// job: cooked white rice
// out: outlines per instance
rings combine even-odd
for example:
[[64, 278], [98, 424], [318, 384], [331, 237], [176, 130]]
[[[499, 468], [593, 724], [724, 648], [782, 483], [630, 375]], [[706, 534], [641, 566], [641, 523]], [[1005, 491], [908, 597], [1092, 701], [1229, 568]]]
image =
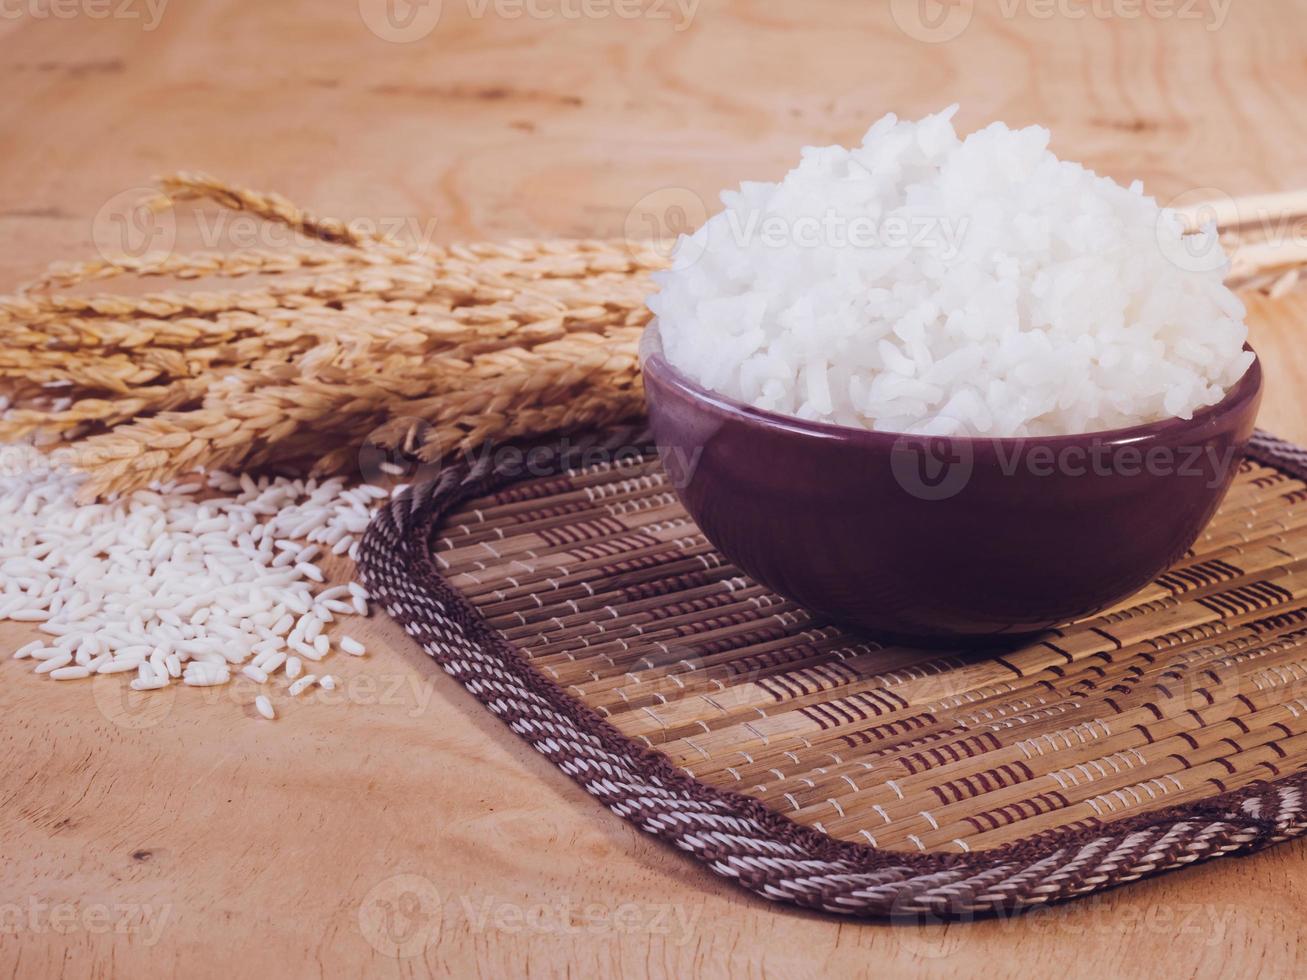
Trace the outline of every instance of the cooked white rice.
[[1013, 131], [999, 122], [960, 141], [951, 123], [955, 108], [912, 124], [888, 114], [871, 128], [858, 149], [805, 147], [800, 164], [779, 183], [745, 183], [720, 197], [726, 209], [676, 246], [673, 269], [658, 275], [661, 291], [650, 299], [670, 363], [704, 386], [763, 409], [801, 418], [894, 432], [1014, 436], [1090, 432], [1191, 414], [1218, 401], [1249, 367], [1243, 304], [1222, 282], [1227, 265], [1213, 228], [1186, 237], [1180, 216], [1158, 207], [1137, 182], [1128, 189], [1048, 152], [1049, 132], [1039, 126]]

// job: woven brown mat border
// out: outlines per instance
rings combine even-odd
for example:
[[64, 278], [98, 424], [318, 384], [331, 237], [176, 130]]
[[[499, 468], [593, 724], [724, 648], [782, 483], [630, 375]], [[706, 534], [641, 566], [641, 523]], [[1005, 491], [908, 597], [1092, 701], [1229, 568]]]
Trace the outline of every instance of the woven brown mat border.
[[[1214, 857], [1251, 851], [1307, 833], [1303, 799], [1307, 773], [1249, 785], [1238, 791], [1085, 829], [1052, 831], [991, 850], [960, 854], [888, 852], [831, 837], [794, 822], [749, 797], [708, 786], [682, 772], [660, 754], [638, 744], [535, 670], [524, 656], [490, 627], [465, 597], [442, 578], [432, 557], [431, 540], [443, 517], [464, 500], [496, 491], [520, 479], [521, 456], [486, 452], [473, 461], [445, 468], [436, 479], [403, 493], [378, 515], [363, 541], [359, 563], [368, 589], [415, 641], [497, 717], [616, 814], [707, 864], [713, 871], [768, 899], [849, 915], [955, 919], [1026, 908], [1069, 899]], [[640, 427], [624, 427], [532, 447], [532, 476], [560, 473], [599, 455], [637, 446], [652, 452], [650, 435]], [[1249, 449], [1249, 456], [1307, 481], [1307, 450], [1259, 431]]]

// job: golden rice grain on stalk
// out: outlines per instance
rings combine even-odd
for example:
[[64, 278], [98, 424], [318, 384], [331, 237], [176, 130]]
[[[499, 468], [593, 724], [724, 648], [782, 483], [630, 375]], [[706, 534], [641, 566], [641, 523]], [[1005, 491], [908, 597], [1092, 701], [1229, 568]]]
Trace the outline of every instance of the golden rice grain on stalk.
[[231, 278], [253, 275], [281, 275], [306, 269], [324, 272], [367, 262], [367, 256], [345, 251], [327, 251], [297, 248], [286, 248], [278, 250], [251, 249], [225, 253], [215, 252], [115, 257], [72, 263], [55, 263], [38, 278], [20, 286], [19, 293], [30, 293], [56, 288], [68, 288], [85, 282], [100, 281], [120, 276], [165, 277], [193, 279], [211, 276]]
[[[210, 397], [196, 410], [161, 413], [86, 439], [75, 448], [78, 465], [92, 473], [87, 494], [129, 490], [182, 474], [174, 460], [161, 461], [153, 449], [163, 444], [188, 450], [176, 457], [186, 465], [219, 468], [262, 465], [291, 454], [327, 457], [344, 441], [357, 445], [394, 411], [410, 414], [424, 412], [447, 427], [489, 411], [488, 419], [507, 418], [506, 407], [540, 407], [565, 395], [574, 412], [584, 412], [589, 391], [624, 387], [635, 383], [638, 328], [624, 327], [607, 336], [583, 334], [545, 343], [529, 351], [517, 348], [499, 350], [465, 361], [454, 358], [380, 359], [366, 374], [330, 379], [301, 379], [293, 384], [259, 388], [248, 384]], [[472, 430], [480, 438], [494, 437], [494, 422], [479, 422]], [[513, 436], [532, 434], [515, 422]], [[285, 444], [298, 435], [293, 449]], [[612, 413], [595, 409], [596, 416]]]
[[89, 423], [101, 426], [111, 426], [128, 421], [148, 411], [164, 411], [176, 409], [198, 400], [208, 388], [209, 380], [192, 378], [161, 386], [135, 389], [130, 396], [115, 399], [87, 398], [75, 400], [65, 409], [48, 411], [19, 408], [9, 411], [0, 421], [0, 442], [14, 442], [32, 435], [67, 432]]
[[160, 198], [151, 205], [159, 208], [171, 206], [173, 202], [191, 199], [208, 199], [229, 210], [244, 211], [302, 232], [308, 237], [330, 242], [358, 245], [380, 241], [377, 236], [358, 233], [340, 219], [316, 217], [279, 194], [255, 191], [229, 185], [203, 172], [180, 172], [159, 178]]

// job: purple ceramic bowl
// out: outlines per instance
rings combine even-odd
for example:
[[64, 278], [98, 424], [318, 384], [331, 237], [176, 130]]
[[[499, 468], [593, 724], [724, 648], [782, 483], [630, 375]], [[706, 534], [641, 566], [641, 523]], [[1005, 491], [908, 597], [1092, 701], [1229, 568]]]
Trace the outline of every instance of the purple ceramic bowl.
[[1263, 385], [1257, 360], [1221, 403], [1192, 418], [1073, 436], [1001, 439], [904, 436], [803, 421], [750, 407], [696, 385], [666, 362], [656, 322], [645, 331], [640, 350], [650, 419], [665, 468], [681, 501], [710, 541], [753, 579], [831, 619], [895, 638], [925, 641], [1030, 633], [1094, 613], [1132, 594], [1187, 551], [1212, 516], [1229, 487], [1253, 428]]

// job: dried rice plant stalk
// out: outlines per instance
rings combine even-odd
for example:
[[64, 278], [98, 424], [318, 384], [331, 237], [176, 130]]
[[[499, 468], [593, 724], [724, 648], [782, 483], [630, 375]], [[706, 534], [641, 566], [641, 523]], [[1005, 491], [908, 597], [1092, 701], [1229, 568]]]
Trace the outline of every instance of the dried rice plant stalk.
[[[93, 495], [170, 478], [199, 465], [222, 468], [262, 466], [288, 457], [320, 456], [312, 472], [338, 472], [348, 461], [334, 450], [344, 442], [355, 456], [365, 438], [382, 447], [396, 445], [415, 411], [432, 424], [423, 455], [468, 448], [490, 438], [537, 434], [536, 425], [546, 418], [587, 418], [598, 423], [626, 418], [638, 412], [640, 403], [635, 352], [640, 326], [616, 329], [605, 335], [581, 334], [542, 344], [531, 350], [518, 348], [496, 351], [466, 361], [449, 357], [381, 364], [365, 372], [335, 371], [315, 379], [300, 377], [288, 384], [261, 385], [247, 374], [208, 394], [199, 408], [158, 413], [81, 441], [73, 448], [76, 463], [93, 474], [86, 493]], [[520, 413], [563, 405], [569, 410], [552, 415]]]
[[323, 271], [365, 263], [367, 255], [336, 254], [305, 249], [285, 249], [279, 251], [247, 250], [225, 253], [169, 254], [164, 256], [120, 257], [82, 262], [53, 264], [44, 274], [20, 287], [18, 293], [23, 294], [55, 288], [67, 288], [86, 282], [126, 275], [196, 279], [210, 276], [232, 278], [250, 275], [280, 275], [304, 269]]
[[8, 412], [4, 424], [6, 439], [13, 441], [40, 434], [51, 433], [63, 436], [89, 425], [114, 426], [150, 412], [165, 411], [180, 408], [202, 397], [210, 382], [203, 378], [191, 378], [163, 385], [140, 387], [124, 397], [110, 398], [86, 398], [73, 402], [66, 407], [38, 410], [18, 408]]
[[339, 219], [318, 217], [302, 209], [281, 195], [231, 186], [207, 174], [195, 172], [180, 172], [158, 178], [161, 196], [151, 202], [151, 206], [162, 208], [184, 200], [209, 200], [228, 210], [247, 212], [270, 221], [285, 225], [314, 239], [359, 247], [385, 242], [380, 236], [358, 232]]
[[[44, 446], [64, 446], [88, 473], [87, 496], [127, 491], [204, 467], [232, 469], [290, 465], [318, 473], [356, 473], [363, 444], [434, 463], [490, 442], [630, 419], [643, 411], [636, 343], [649, 315], [643, 303], [665, 259], [649, 245], [597, 240], [523, 240], [414, 248], [341, 220], [311, 214], [280, 195], [231, 186], [202, 173], [162, 177], [150, 208], [176, 207], [181, 201], [239, 211], [285, 226], [304, 238], [303, 248], [116, 258], [57, 265], [0, 303], [0, 442], [29, 438]], [[1223, 203], [1222, 238], [1233, 251], [1231, 285], [1281, 295], [1297, 283], [1307, 249], [1254, 239], [1245, 216], [1307, 217], [1307, 195], [1279, 195]], [[202, 282], [208, 289], [165, 289], [138, 295], [69, 292], [121, 277]]]
[[[419, 254], [333, 219], [308, 214], [283, 197], [230, 187], [202, 174], [163, 178], [157, 208], [185, 200], [207, 201], [278, 222], [329, 245], [330, 251], [243, 252], [224, 256], [162, 256], [57, 266], [16, 296], [0, 298], [0, 324], [7, 328], [0, 350], [0, 383], [13, 384], [12, 406], [0, 419], [0, 439], [74, 437], [73, 458], [91, 472], [88, 494], [127, 490], [203, 467], [253, 467], [297, 457], [321, 472], [354, 469], [359, 445], [372, 434], [411, 429], [411, 411], [428, 411], [433, 422], [416, 451], [429, 455], [508, 435], [527, 435], [582, 421], [600, 423], [630, 416], [641, 409], [635, 351], [651, 269], [662, 266], [657, 252], [616, 242], [513, 242], [433, 247]], [[222, 291], [161, 291], [140, 296], [67, 294], [62, 290], [123, 275], [185, 279], [270, 279], [251, 288], [239, 282]], [[59, 386], [35, 396], [31, 384]]]

